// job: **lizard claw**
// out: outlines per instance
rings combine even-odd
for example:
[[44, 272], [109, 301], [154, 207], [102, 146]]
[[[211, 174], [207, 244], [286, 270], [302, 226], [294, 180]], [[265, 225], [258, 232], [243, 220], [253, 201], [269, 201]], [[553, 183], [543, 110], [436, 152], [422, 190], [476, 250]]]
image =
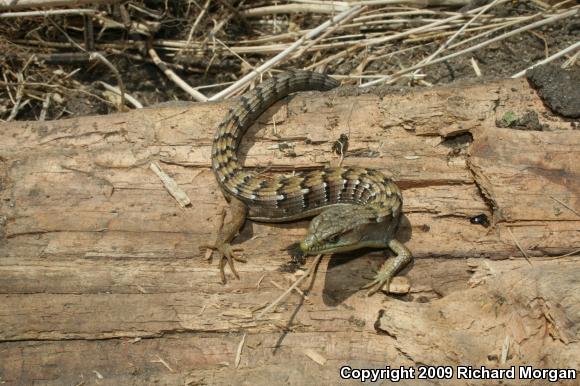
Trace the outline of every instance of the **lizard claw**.
[[[239, 275], [236, 270], [234, 265], [234, 261], [237, 261], [245, 263], [247, 260], [243, 258], [236, 255], [230, 243], [220, 243], [222, 244], [209, 245], [205, 245], [205, 247], [214, 251], [218, 252], [219, 256], [219, 265], [221, 278], [223, 285], [227, 282], [225, 274], [225, 267], [226, 263], [229, 265], [230, 269], [236, 278], [239, 279]], [[237, 251], [241, 251], [241, 249], [236, 249]]]
[[376, 275], [373, 280], [369, 283], [362, 287], [362, 289], [369, 289], [366, 296], [371, 296], [383, 288], [386, 288], [389, 292], [389, 287], [393, 274], [390, 272], [381, 269]]

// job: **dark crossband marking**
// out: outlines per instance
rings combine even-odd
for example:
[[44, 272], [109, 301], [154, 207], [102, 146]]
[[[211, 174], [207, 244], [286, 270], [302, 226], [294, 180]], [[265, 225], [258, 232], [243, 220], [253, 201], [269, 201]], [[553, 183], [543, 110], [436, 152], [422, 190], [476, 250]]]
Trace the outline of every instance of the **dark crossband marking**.
[[212, 166], [218, 180], [226, 192], [235, 196], [246, 203], [250, 210], [250, 216], [282, 221], [286, 218], [296, 218], [301, 214], [330, 205], [342, 203], [355, 203], [369, 207], [369, 212], [378, 219], [400, 213], [401, 197], [398, 187], [389, 179], [377, 170], [356, 167], [336, 168], [330, 167], [322, 170], [299, 173], [289, 177], [277, 174], [259, 174], [242, 168], [236, 155], [237, 149], [241, 139], [256, 118], [277, 101], [294, 92], [311, 90], [326, 91], [338, 86], [338, 82], [325, 75], [306, 71], [292, 71], [267, 80], [259, 85], [253, 90], [238, 98], [237, 104], [232, 107], [219, 127], [213, 142], [212, 157]]

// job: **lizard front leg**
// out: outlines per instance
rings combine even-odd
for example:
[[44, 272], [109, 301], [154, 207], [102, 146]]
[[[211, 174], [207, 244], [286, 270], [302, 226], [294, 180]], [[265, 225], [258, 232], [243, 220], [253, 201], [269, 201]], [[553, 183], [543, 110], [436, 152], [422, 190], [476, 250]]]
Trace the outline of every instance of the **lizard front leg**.
[[369, 297], [384, 287], [388, 292], [391, 279], [395, 276], [397, 272], [409, 263], [412, 259], [412, 255], [409, 249], [396, 239], [391, 239], [388, 243], [389, 248], [397, 255], [393, 258], [388, 260], [383, 264], [373, 280], [362, 288], [370, 288], [367, 294]]
[[222, 283], [226, 284], [225, 270], [226, 261], [235, 277], [239, 279], [239, 276], [234, 265], [234, 261], [246, 262], [246, 259], [240, 257], [235, 254], [231, 245], [231, 242], [239, 232], [244, 225], [247, 213], [247, 206], [240, 200], [234, 197], [231, 197], [229, 208], [230, 218], [227, 222], [222, 222], [214, 244], [204, 246], [218, 252], [219, 256], [219, 266]]

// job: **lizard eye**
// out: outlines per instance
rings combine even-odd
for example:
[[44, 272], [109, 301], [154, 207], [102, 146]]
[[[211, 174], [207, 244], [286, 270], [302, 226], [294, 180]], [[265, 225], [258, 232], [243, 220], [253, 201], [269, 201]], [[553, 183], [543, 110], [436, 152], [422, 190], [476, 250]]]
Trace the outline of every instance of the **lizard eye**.
[[340, 235], [336, 234], [336, 235], [331, 236], [328, 238], [328, 242], [332, 244], [334, 244], [338, 242], [339, 238]]

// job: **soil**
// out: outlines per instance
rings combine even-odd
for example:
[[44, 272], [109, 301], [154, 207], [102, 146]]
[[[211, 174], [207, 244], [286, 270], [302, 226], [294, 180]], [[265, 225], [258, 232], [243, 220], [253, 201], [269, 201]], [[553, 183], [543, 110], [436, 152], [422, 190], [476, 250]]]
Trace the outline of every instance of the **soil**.
[[562, 71], [558, 66], [550, 65], [543, 65], [535, 68], [527, 72], [528, 79], [531, 83], [538, 91], [543, 100], [552, 111], [568, 118], [580, 118], [580, 70], [570, 71]]

